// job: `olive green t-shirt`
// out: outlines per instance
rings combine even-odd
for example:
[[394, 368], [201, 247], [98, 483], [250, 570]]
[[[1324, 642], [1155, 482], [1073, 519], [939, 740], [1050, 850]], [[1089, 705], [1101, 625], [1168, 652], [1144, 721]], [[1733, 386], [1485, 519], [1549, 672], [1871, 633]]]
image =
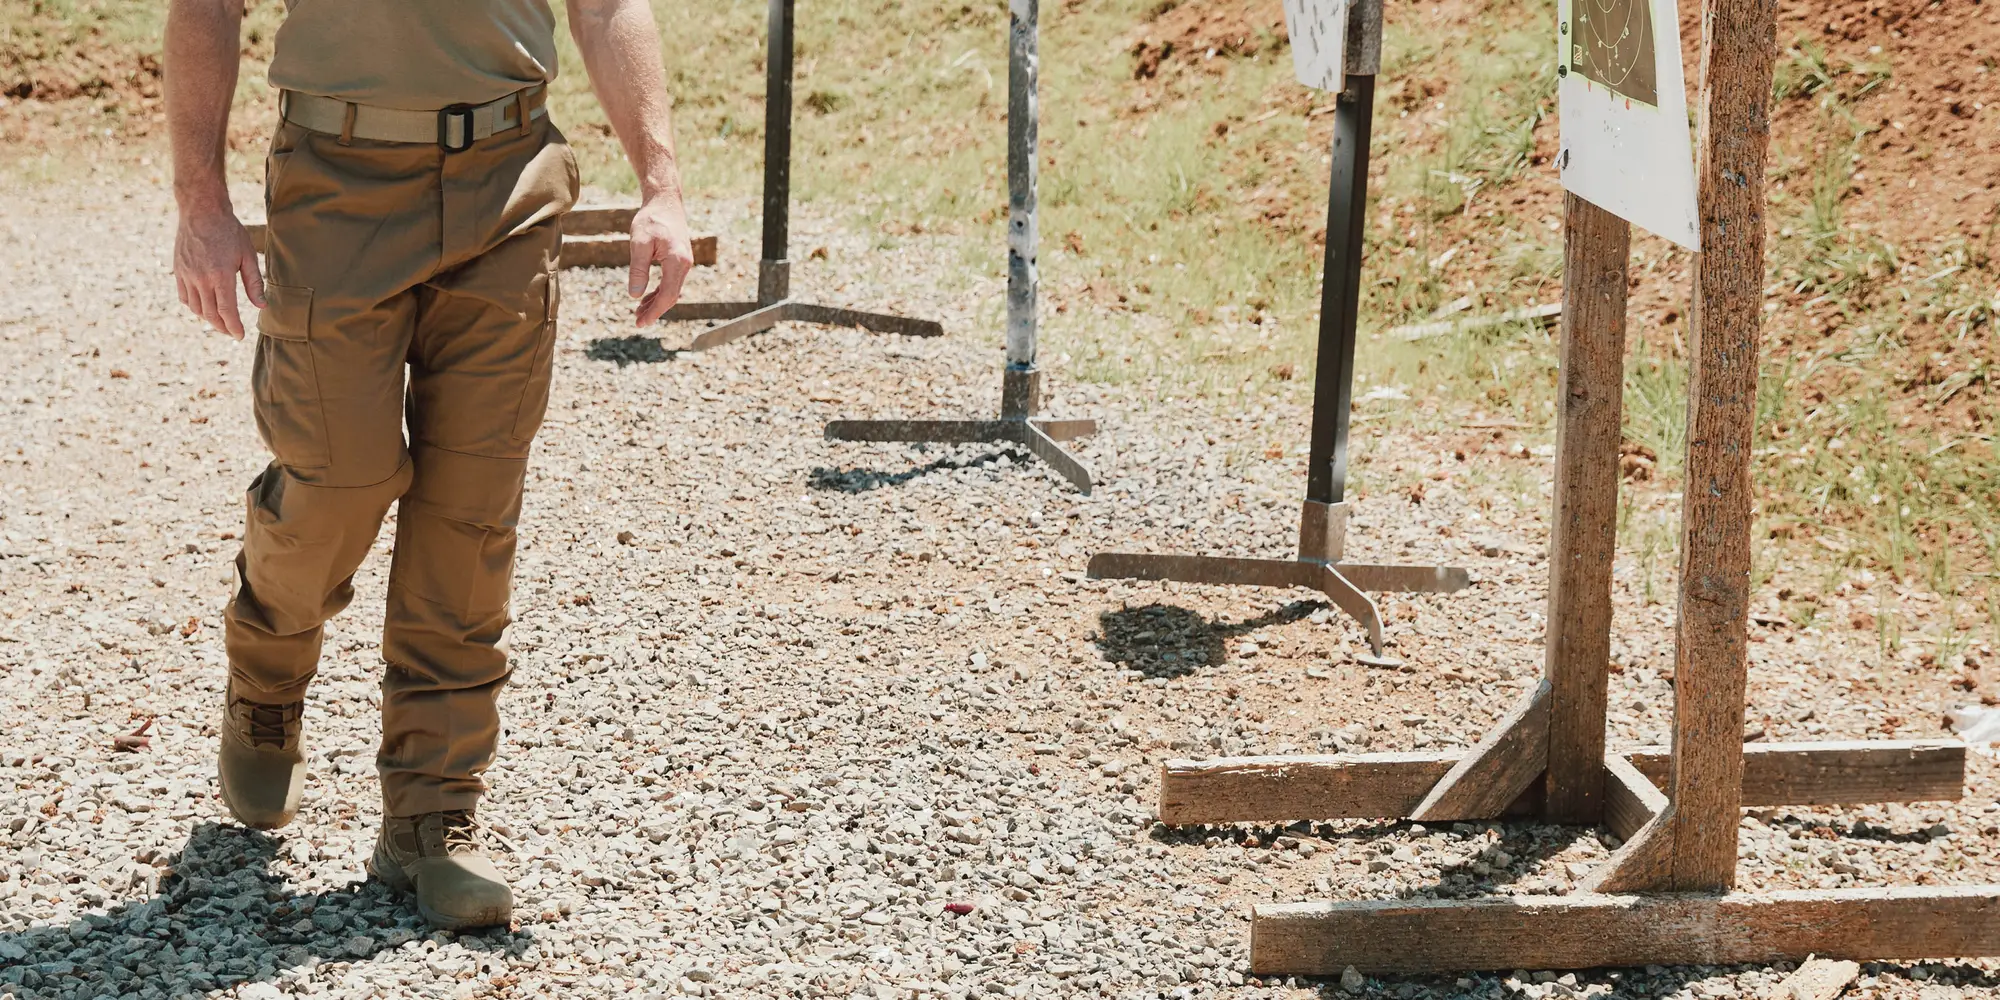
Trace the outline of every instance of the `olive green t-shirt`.
[[553, 15], [546, 0], [287, 0], [288, 14], [276, 36], [269, 80], [273, 87], [379, 107], [427, 111], [455, 104], [482, 104], [554, 78], [557, 71]]

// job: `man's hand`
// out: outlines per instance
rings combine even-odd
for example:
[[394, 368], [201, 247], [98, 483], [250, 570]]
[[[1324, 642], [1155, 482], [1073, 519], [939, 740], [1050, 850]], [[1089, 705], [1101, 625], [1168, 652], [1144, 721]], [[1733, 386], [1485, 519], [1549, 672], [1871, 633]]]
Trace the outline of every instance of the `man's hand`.
[[166, 17], [164, 78], [167, 118], [173, 156], [174, 191], [180, 210], [174, 253], [174, 270], [180, 301], [215, 328], [240, 340], [244, 331], [234, 288], [239, 275], [251, 303], [263, 307], [263, 285], [255, 254], [243, 226], [235, 218], [228, 194], [223, 154], [231, 99], [238, 73], [241, 0], [172, 0]]
[[[631, 228], [629, 291], [632, 298], [642, 298], [637, 310], [636, 327], [650, 326], [678, 301], [684, 280], [693, 266], [691, 240], [683, 206], [677, 197], [654, 197], [646, 200], [634, 216]], [[660, 281], [648, 295], [652, 266], [656, 261], [660, 266]]]
[[[672, 139], [668, 97], [658, 29], [648, 0], [570, 0], [569, 25], [594, 89], [639, 181], [643, 204], [632, 221], [630, 295], [642, 299], [637, 309], [637, 326], [651, 325], [678, 300], [683, 282], [693, 263]], [[648, 294], [653, 263], [661, 265], [660, 283]]]
[[255, 251], [245, 228], [226, 207], [220, 210], [182, 211], [179, 216], [174, 253], [174, 272], [180, 301], [214, 328], [240, 341], [246, 333], [235, 293], [239, 278], [249, 302], [260, 309], [265, 305], [263, 283]]

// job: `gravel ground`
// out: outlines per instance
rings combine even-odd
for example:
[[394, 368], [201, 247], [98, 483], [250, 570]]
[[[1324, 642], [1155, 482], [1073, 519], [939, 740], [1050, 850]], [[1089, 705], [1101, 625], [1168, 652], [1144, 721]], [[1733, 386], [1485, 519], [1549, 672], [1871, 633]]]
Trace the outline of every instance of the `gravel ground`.
[[[1463, 420], [1440, 401], [1364, 403], [1358, 470], [1374, 487], [1359, 500], [1350, 546], [1356, 558], [1453, 561], [1479, 581], [1461, 595], [1386, 600], [1402, 671], [1360, 667], [1361, 632], [1305, 594], [1083, 581], [1087, 554], [1111, 546], [1283, 555], [1293, 532], [1301, 459], [1270, 444], [1304, 437], [1303, 392], [1209, 402], [1171, 398], [1159, 385], [1079, 386], [1051, 372], [1052, 410], [1102, 419], [1103, 434], [1078, 446], [1104, 479], [1088, 499], [1009, 450], [827, 444], [818, 427], [835, 415], [984, 414], [998, 405], [998, 264], [963, 268], [959, 245], [905, 238], [895, 250], [812, 217], [794, 224], [802, 246], [828, 248], [793, 279], [821, 299], [939, 317], [950, 334], [933, 342], [793, 326], [701, 356], [626, 337], [621, 274], [570, 272], [557, 388], [524, 513], [506, 735], [485, 809], [519, 896], [519, 927], [481, 935], [434, 934], [361, 869], [380, 812], [372, 764], [384, 558], [363, 567], [355, 607], [334, 624], [307, 717], [311, 786], [298, 822], [275, 838], [229, 824], [211, 777], [224, 660], [217, 612], [229, 589], [242, 488], [264, 461], [248, 414], [248, 347], [201, 333], [172, 300], [169, 210], [159, 193], [76, 187], [23, 191], [0, 214], [0, 344], [0, 703], [17, 722], [0, 760], [0, 992], [28, 997], [1050, 996], [1760, 996], [1786, 969], [1701, 968], [1259, 983], [1246, 977], [1247, 905], [1255, 900], [1561, 892], [1607, 849], [1590, 831], [1517, 825], [1301, 824], [1289, 828], [1166, 830], [1151, 820], [1159, 761], [1214, 754], [1469, 745], [1540, 671], [1548, 450]], [[1916, 643], [1883, 651], [1875, 632], [1843, 625], [1891, 591], [1915, 621], [1939, 612], [1920, 591], [1871, 578], [1827, 591], [1831, 622], [1806, 629], [1764, 613], [1753, 646], [1752, 721], [1773, 739], [1938, 736], [1941, 709], [1970, 700], [1994, 651], [1976, 643], [1942, 662]], [[1962, 803], [1758, 812], [1743, 820], [1745, 886], [1965, 883], [2000, 880], [1994, 763], [1981, 753]], [[1671, 701], [1671, 605], [1644, 601], [1640, 567], [1620, 563], [1613, 745], [1662, 741]], [[1924, 998], [1994, 993], [2000, 964], [1868, 965], [1860, 995]], [[697, 221], [724, 234], [724, 267], [696, 276], [696, 297], [751, 288], [751, 206], [715, 203]], [[1824, 580], [1823, 569], [1781, 566], [1758, 600], [1782, 588]], [[143, 749], [113, 746], [150, 720]]]

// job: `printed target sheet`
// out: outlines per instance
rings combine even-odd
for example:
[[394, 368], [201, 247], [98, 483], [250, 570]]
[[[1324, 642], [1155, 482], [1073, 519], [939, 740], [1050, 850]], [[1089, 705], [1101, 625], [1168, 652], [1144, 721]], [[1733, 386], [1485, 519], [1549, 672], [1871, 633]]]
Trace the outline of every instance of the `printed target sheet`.
[[1562, 148], [1558, 158], [1563, 185], [1568, 190], [1627, 221], [1692, 250], [1699, 250], [1699, 227], [1676, 0], [1558, 0], [1560, 133]]

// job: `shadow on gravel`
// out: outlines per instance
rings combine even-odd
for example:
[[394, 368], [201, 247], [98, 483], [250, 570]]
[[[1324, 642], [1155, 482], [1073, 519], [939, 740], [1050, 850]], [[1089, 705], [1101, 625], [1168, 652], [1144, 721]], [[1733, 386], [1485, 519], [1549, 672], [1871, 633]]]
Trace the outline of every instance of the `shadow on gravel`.
[[592, 340], [586, 347], [586, 357], [592, 360], [615, 363], [621, 367], [634, 363], [659, 363], [672, 360], [684, 352], [663, 348], [660, 338], [640, 335]]
[[[305, 894], [289, 892], [280, 877], [269, 870], [280, 840], [236, 826], [207, 823], [197, 827], [161, 882], [159, 896], [57, 926], [40, 926], [0, 936], [0, 994], [29, 998], [139, 995], [192, 999], [245, 982], [274, 980], [282, 971], [321, 962], [363, 960], [431, 934], [412, 904], [377, 881], [356, 882], [338, 892]], [[518, 955], [531, 943], [531, 934], [495, 929], [484, 935], [457, 935], [456, 940], [470, 949]]]
[[[1413, 886], [1405, 896], [1452, 899], [1466, 899], [1491, 895], [1497, 886], [1515, 882], [1570, 847], [1578, 838], [1595, 835], [1591, 829], [1548, 824], [1500, 822], [1500, 839], [1468, 858], [1440, 868], [1431, 884]], [[1376, 845], [1391, 869], [1409, 870], [1418, 862], [1391, 857], [1389, 853], [1411, 842], [1385, 839], [1418, 825], [1406, 820], [1380, 820], [1354, 824], [1302, 821], [1283, 826], [1225, 826], [1153, 827], [1149, 839], [1165, 845], [1219, 847], [1231, 844], [1250, 849], [1284, 850], [1279, 838], [1326, 843], [1342, 841]], [[1464, 840], [1453, 840], [1454, 850], [1463, 850]]]
[[[1398, 1000], [1465, 1000], [1511, 997], [1546, 1000], [1598, 996], [1613, 1000], [1655, 1000], [1686, 995], [1739, 996], [1733, 986], [1717, 992], [1704, 992], [1703, 985], [1715, 977], [1768, 969], [1761, 965], [1594, 969], [1571, 972], [1523, 970], [1428, 977], [1363, 977], [1358, 987], [1348, 987], [1336, 978], [1299, 977], [1298, 986], [1314, 990], [1324, 1000], [1391, 998]], [[1862, 977], [1891, 977], [1876, 991], [1856, 991], [1866, 996], [1885, 991], [1903, 996], [1911, 985], [1957, 991], [1937, 995], [1966, 996], [2000, 987], [2000, 973], [1955, 962], [1935, 961], [1910, 963], [1862, 962]], [[1519, 988], [1507, 982], [1526, 971]], [[1901, 979], [1910, 984], [1897, 989], [1892, 980]]]
[[1257, 617], [1234, 623], [1208, 620], [1188, 609], [1158, 603], [1102, 613], [1096, 644], [1105, 658], [1151, 677], [1179, 678], [1224, 661], [1226, 639], [1265, 628], [1297, 621], [1326, 606], [1323, 602], [1297, 601]]
[[900, 472], [890, 473], [857, 468], [833, 469], [821, 467], [813, 469], [810, 474], [810, 485], [813, 489], [858, 494], [890, 486], [897, 486], [937, 472], [989, 466], [1006, 457], [1004, 452], [994, 452], [963, 460], [948, 457]]

